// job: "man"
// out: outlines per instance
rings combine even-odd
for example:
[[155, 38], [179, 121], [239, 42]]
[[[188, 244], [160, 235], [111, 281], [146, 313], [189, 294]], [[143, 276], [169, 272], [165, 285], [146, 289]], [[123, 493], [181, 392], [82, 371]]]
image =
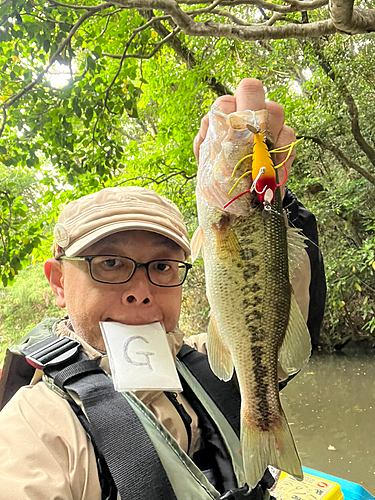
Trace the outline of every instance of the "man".
[[[235, 385], [230, 386], [226, 409], [219, 395], [226, 387], [205, 387], [206, 375], [198, 379], [202, 387], [180, 361], [184, 334], [177, 329], [181, 303], [181, 286], [191, 265], [185, 262], [190, 253], [188, 234], [177, 207], [150, 190], [130, 186], [126, 188], [109, 188], [69, 203], [60, 216], [55, 231], [54, 257], [45, 263], [45, 272], [60, 307], [67, 309], [68, 317], [49, 328], [59, 337], [64, 336], [78, 340], [90, 360], [97, 359], [105, 373], [111, 371], [99, 322], [114, 322], [137, 326], [159, 322], [165, 327], [170, 348], [174, 356], [179, 353], [178, 368], [183, 381], [183, 393], [176, 395], [167, 391], [141, 391], [126, 396], [131, 415], [136, 415], [133, 431], [143, 437], [131, 444], [130, 457], [136, 456], [138, 446], [148, 443], [142, 453], [147, 454], [154, 446], [158, 457], [143, 465], [143, 455], [129, 460], [121, 474], [132, 476], [127, 483], [129, 489], [120, 498], [182, 499], [251, 498], [247, 488], [242, 488], [239, 460], [239, 443], [233, 408], [238, 412], [239, 401]], [[114, 445], [107, 446], [106, 437], [91, 430], [95, 416], [74, 388], [62, 390], [52, 370], [46, 372], [42, 383], [42, 371], [37, 369], [30, 385], [20, 389], [0, 413], [0, 499], [92, 500], [116, 497], [113, 479], [117, 482], [116, 467], [124, 467], [124, 463], [113, 466], [110, 447], [117, 446], [114, 455], [122, 453], [116, 442], [131, 438], [133, 423], [125, 423], [123, 435], [115, 436]], [[284, 118], [282, 108], [274, 103], [265, 103], [263, 87], [257, 80], [243, 80], [234, 97], [226, 96], [217, 100], [216, 104], [226, 113], [246, 109], [268, 109], [270, 130], [278, 147], [293, 141], [294, 132], [283, 124]], [[310, 267], [307, 260], [306, 272], [300, 272], [298, 286], [302, 309], [307, 317], [309, 307]], [[109, 402], [107, 414], [99, 414], [99, 422], [105, 419], [109, 435], [114, 429], [121, 429], [121, 417], [111, 417], [113, 408]], [[251, 493], [253, 498], [263, 498], [266, 486], [273, 484], [265, 477], [258, 489]], [[195, 143], [196, 154], [206, 132], [208, 123], [205, 118]], [[204, 351], [204, 338], [190, 339], [190, 344]], [[106, 398], [105, 390], [97, 389], [96, 399]], [[83, 412], [89, 413], [89, 426]]]

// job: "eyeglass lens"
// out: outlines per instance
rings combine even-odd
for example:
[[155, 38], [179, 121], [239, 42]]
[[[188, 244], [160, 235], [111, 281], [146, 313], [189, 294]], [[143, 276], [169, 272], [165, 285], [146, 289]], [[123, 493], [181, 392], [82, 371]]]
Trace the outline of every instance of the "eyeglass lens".
[[[132, 260], [125, 257], [107, 256], [96, 256], [91, 261], [91, 272], [94, 279], [100, 281], [114, 284], [128, 281], [131, 277], [135, 269], [136, 265]], [[149, 280], [154, 284], [161, 286], [177, 286], [183, 283], [187, 272], [185, 263], [171, 260], [155, 260], [147, 264]]]

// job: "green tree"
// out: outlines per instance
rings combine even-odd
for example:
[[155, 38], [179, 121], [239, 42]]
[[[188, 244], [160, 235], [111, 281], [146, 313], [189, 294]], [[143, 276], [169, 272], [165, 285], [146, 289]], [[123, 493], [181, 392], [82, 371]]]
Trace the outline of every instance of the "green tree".
[[0, 284], [0, 365], [2, 364], [7, 346], [11, 344], [16, 344], [30, 329], [47, 316], [61, 318], [63, 312], [55, 305], [53, 293], [47, 281], [44, 276], [42, 264], [38, 263], [20, 271], [17, 280], [16, 285], [12, 287], [5, 287]]
[[[2, 210], [0, 224], [0, 270], [3, 284], [9, 284], [22, 266], [48, 255], [52, 239], [51, 228], [61, 207], [69, 200], [105, 187], [129, 183], [152, 187], [180, 205], [191, 232], [196, 226], [194, 190], [197, 167], [192, 152], [192, 143], [201, 119], [217, 96], [232, 92], [243, 77], [257, 77], [264, 82], [268, 97], [284, 105], [288, 122], [304, 140], [298, 147], [298, 155], [290, 185], [299, 197], [317, 215], [329, 281], [329, 303], [325, 325], [328, 339], [334, 344], [344, 343], [347, 338], [374, 338], [373, 306], [374, 292], [374, 205], [373, 201], [374, 167], [374, 62], [373, 35], [342, 36], [334, 33], [338, 30], [350, 34], [371, 31], [374, 17], [372, 1], [346, 2], [331, 0], [329, 14], [326, 0], [245, 3], [222, 0], [207, 4], [164, 2], [115, 3], [85, 2], [69, 5], [50, 0], [45, 5], [34, 1], [4, 1], [0, 5], [0, 98], [2, 113], [0, 129], [0, 198]], [[207, 315], [203, 302], [199, 321]], [[198, 273], [192, 287], [201, 280]]]

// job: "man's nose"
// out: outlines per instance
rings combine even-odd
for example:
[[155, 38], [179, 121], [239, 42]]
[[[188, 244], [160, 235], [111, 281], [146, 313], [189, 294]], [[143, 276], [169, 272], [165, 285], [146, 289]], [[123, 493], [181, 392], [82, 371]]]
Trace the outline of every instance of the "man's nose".
[[137, 305], [144, 304], [148, 304], [152, 302], [152, 298], [151, 287], [153, 286], [148, 279], [147, 272], [145, 268], [138, 268], [133, 276], [129, 282], [125, 284], [126, 288], [123, 294], [122, 300], [124, 304], [132, 304]]

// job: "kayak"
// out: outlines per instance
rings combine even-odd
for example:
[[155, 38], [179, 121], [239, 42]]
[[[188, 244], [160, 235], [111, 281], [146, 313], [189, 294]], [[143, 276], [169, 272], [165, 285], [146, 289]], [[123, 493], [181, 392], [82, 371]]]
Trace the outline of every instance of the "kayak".
[[375, 498], [361, 485], [318, 471], [304, 467], [302, 467], [304, 474], [304, 481], [299, 481], [287, 474], [282, 472], [276, 487], [271, 494], [278, 500], [371, 500], [375, 500]]

